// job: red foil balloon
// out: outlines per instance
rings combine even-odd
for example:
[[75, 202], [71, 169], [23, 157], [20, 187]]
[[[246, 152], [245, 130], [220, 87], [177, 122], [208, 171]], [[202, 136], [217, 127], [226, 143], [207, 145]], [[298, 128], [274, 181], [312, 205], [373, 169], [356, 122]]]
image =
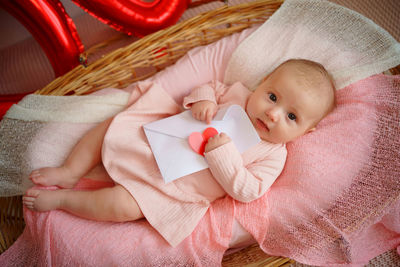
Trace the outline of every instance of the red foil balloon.
[[46, 54], [54, 70], [56, 77], [64, 74], [79, 64], [79, 56], [84, 50], [84, 48], [71, 18], [67, 15], [61, 2], [54, 0], [0, 0], [0, 6], [13, 16], [30, 31], [32, 35], [38, 42]]
[[120, 31], [124, 32], [131, 35], [143, 36], [171, 25], [175, 24], [191, 2], [190, 0], [154, 0], [151, 2], [144, 2], [140, 0], [71, 0], [74, 2], [87, 12], [101, 21]]

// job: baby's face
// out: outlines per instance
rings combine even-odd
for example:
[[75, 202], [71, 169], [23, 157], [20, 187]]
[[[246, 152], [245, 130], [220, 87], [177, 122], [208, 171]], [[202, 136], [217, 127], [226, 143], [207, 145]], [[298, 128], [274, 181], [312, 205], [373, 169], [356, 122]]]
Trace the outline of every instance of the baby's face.
[[329, 104], [329, 94], [323, 93], [316, 87], [325, 86], [330, 86], [328, 81], [321, 81], [315, 82], [311, 76], [306, 77], [303, 73], [298, 72], [292, 65], [283, 65], [267, 77], [257, 88], [251, 95], [247, 104], [246, 111], [261, 139], [273, 143], [287, 143], [306, 133], [314, 130], [314, 126], [321, 120], [326, 113], [327, 108]]

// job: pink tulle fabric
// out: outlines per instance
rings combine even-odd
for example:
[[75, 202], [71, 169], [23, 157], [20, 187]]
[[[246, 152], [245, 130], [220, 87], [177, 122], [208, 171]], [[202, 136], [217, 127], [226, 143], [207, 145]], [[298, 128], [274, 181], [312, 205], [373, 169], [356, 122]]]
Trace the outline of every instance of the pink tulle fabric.
[[[364, 265], [375, 256], [400, 245], [400, 117], [400, 76], [375, 75], [340, 90], [337, 94], [338, 108], [321, 122], [316, 131], [288, 144], [288, 160], [283, 172], [265, 196], [248, 204], [236, 202], [229, 197], [215, 201], [193, 233], [174, 249], [144, 220], [127, 223], [110, 223], [90, 221], [78, 218], [61, 211], [35, 213], [25, 210], [26, 227], [24, 232], [12, 247], [0, 256], [0, 265], [5, 266], [97, 266], [219, 266], [231, 236], [232, 223], [235, 218], [251, 233], [266, 253], [288, 257], [303, 263], [315, 265]], [[109, 185], [84, 179], [78, 186], [87, 189]]]
[[377, 75], [358, 82], [339, 91], [337, 95], [338, 108], [320, 123], [317, 131], [287, 145], [288, 157], [285, 169], [268, 194], [250, 205], [237, 204], [237, 218], [253, 235], [267, 254], [287, 256], [303, 263], [314, 265], [364, 265], [371, 259], [387, 250], [400, 246], [400, 227], [398, 223], [400, 218], [400, 120], [399, 116], [400, 104], [400, 76]]
[[[223, 253], [227, 248], [230, 238], [230, 230], [232, 226], [233, 210], [233, 199], [225, 199], [220, 201], [216, 201], [203, 218], [195, 232], [175, 248], [169, 245], [150, 225], [146, 220], [124, 223], [99, 222], [82, 219], [61, 211], [54, 211], [43, 213], [37, 213], [24, 209], [25, 220], [27, 225], [21, 237], [4, 253], [0, 257], [0, 266], [161, 266], [217, 266], [221, 264]], [[113, 184], [85, 179], [81, 179], [75, 189], [86, 190], [91, 190], [112, 185]]]

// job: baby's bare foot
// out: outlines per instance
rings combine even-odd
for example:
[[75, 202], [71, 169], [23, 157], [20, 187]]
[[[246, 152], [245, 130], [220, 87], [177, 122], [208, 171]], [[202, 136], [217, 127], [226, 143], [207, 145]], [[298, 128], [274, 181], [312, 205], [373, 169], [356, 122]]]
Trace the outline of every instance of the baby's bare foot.
[[47, 186], [58, 186], [64, 188], [73, 188], [76, 183], [79, 180], [72, 176], [70, 172], [65, 168], [61, 167], [55, 168], [57, 167], [48, 167], [32, 171], [29, 177], [33, 183], [40, 185]]
[[23, 203], [28, 209], [41, 212], [46, 211], [57, 209], [60, 207], [63, 194], [63, 190], [47, 190], [35, 189], [33, 188], [28, 190], [23, 198]]

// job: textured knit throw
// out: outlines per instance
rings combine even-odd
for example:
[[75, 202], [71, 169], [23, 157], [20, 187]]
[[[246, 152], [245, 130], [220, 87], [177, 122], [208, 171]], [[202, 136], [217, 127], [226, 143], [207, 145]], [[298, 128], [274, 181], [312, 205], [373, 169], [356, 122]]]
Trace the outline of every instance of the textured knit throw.
[[304, 58], [319, 62], [332, 74], [338, 90], [356, 81], [387, 70], [398, 65], [400, 61], [400, 45], [391, 35], [367, 18], [351, 10], [324, 0], [286, 0], [283, 4], [268, 20], [243, 42], [239, 46], [232, 55], [225, 73], [225, 82], [229, 84], [240, 81], [253, 90], [261, 80], [277, 66], [285, 60], [293, 58]]
[[62, 163], [74, 145], [84, 133], [98, 123], [122, 110], [128, 101], [129, 94], [120, 90], [110, 89], [104, 89], [101, 95], [79, 96], [53, 96], [29, 95], [17, 104], [12, 106], [0, 124], [0, 196], [8, 196], [21, 195], [34, 184], [28, 179], [31, 170], [47, 166], [56, 166]]

